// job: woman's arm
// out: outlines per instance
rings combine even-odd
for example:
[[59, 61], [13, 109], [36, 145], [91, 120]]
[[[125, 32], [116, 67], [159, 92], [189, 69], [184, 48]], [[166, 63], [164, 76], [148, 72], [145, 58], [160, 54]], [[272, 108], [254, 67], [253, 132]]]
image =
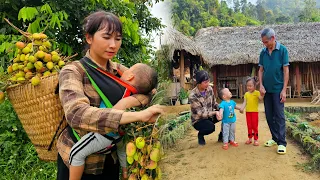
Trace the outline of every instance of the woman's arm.
[[90, 106], [90, 102], [88, 98], [84, 93], [84, 86], [82, 82], [83, 76], [77, 69], [77, 67], [73, 65], [67, 65], [60, 71], [59, 78], [59, 95], [61, 102], [63, 108], [65, 113], [66, 119], [68, 123], [72, 128], [79, 129], [87, 131], [103, 133], [107, 132], [109, 127], [117, 131], [119, 124], [126, 124], [132, 122], [142, 121], [147, 121], [151, 119], [154, 121], [155, 118], [153, 116], [157, 114], [162, 113], [162, 109], [158, 106], [151, 108], [138, 112], [125, 112], [122, 110], [113, 109], [109, 108], [99, 108]]
[[194, 96], [196, 95], [190, 94], [189, 99], [191, 106], [191, 110], [193, 114], [196, 114], [196, 119], [206, 119], [216, 114], [216, 112], [214, 111], [208, 111], [206, 108], [202, 107], [201, 102]]

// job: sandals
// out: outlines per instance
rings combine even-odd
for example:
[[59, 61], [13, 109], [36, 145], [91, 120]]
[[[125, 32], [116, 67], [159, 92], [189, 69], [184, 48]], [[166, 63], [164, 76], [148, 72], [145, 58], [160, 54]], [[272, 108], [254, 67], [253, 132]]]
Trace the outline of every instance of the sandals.
[[270, 147], [277, 144], [274, 140], [269, 140], [263, 144], [265, 145], [263, 146]]
[[255, 146], [259, 146], [259, 143], [256, 139], [253, 144]]
[[286, 147], [283, 145], [279, 145], [278, 148], [277, 153], [280, 154], [286, 154]]
[[221, 147], [225, 150], [228, 150], [228, 143], [224, 143], [225, 144]]
[[253, 142], [251, 141], [253, 140], [249, 139], [244, 143], [247, 144], [251, 144]]
[[234, 141], [230, 141], [230, 145], [235, 146], [233, 147], [238, 147], [238, 143]]

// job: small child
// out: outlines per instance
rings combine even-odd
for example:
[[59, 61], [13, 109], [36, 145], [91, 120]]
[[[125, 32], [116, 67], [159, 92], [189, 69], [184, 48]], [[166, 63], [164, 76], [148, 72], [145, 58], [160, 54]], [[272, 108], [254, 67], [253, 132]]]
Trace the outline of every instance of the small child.
[[223, 143], [224, 143], [222, 148], [226, 150], [228, 149], [228, 142], [230, 142], [230, 146], [231, 145], [237, 148], [238, 144], [235, 140], [235, 127], [236, 117], [234, 109], [239, 109], [240, 111], [241, 107], [236, 105], [236, 104], [232, 99], [231, 101], [232, 94], [228, 88], [224, 88], [219, 91], [219, 98], [223, 100], [220, 104], [220, 109], [218, 117], [218, 120], [222, 120], [223, 132]]
[[247, 79], [246, 84], [247, 91], [244, 96], [244, 101], [241, 110], [243, 111], [245, 107], [246, 109], [246, 117], [248, 132], [248, 140], [244, 143], [247, 144], [251, 144], [252, 142], [252, 138], [253, 136], [254, 140], [253, 146], [259, 146], [258, 139], [258, 111], [259, 99], [262, 100], [263, 98], [260, 94], [260, 92], [255, 89], [256, 85], [256, 79], [251, 77]]
[[[70, 168], [69, 180], [80, 180], [84, 171], [85, 161], [86, 157], [92, 154], [100, 151], [105, 149], [107, 147], [111, 147], [112, 141], [103, 135], [98, 133], [90, 132], [82, 137], [78, 142], [74, 144], [70, 152], [69, 160]], [[148, 65], [140, 63], [137, 63], [123, 73], [121, 77], [122, 81], [126, 82], [137, 89], [139, 93], [146, 94], [150, 93], [152, 90], [156, 88], [158, 79], [156, 71]], [[127, 165], [126, 158], [125, 145], [122, 141], [116, 144], [117, 148], [117, 152], [120, 163], [123, 173], [123, 178], [127, 180]], [[142, 104], [135, 98], [130, 96], [120, 100], [112, 107], [115, 109], [124, 110], [128, 108], [140, 106]], [[114, 132], [111, 128], [109, 133], [107, 133], [108, 137], [112, 137], [114, 139], [118, 139], [120, 136], [118, 132]], [[142, 77], [145, 80], [141, 80]]]

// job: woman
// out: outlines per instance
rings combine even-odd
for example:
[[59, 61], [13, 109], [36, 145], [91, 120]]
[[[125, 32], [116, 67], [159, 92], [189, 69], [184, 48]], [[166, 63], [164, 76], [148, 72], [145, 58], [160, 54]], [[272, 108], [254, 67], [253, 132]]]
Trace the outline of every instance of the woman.
[[[77, 61], [64, 66], [59, 75], [59, 95], [65, 114], [66, 119], [70, 128], [63, 131], [58, 140], [57, 145], [59, 154], [57, 163], [58, 167], [57, 179], [65, 180], [69, 178], [68, 160], [70, 151], [75, 142], [73, 132], [81, 136], [85, 135], [89, 132], [98, 132], [102, 134], [106, 134], [107, 129], [111, 128], [116, 131], [120, 125], [141, 121], [146, 122], [154, 122], [155, 117], [162, 111], [158, 105], [152, 106], [145, 110], [138, 112], [126, 112], [119, 110], [108, 108], [99, 108], [101, 100], [99, 95]], [[111, 13], [100, 11], [92, 14], [87, 17], [84, 22], [84, 29], [86, 41], [90, 47], [83, 59], [88, 61], [108, 73], [118, 76], [128, 68], [111, 61], [111, 60], [117, 53], [121, 45], [122, 37], [122, 25], [118, 17]], [[105, 179], [106, 177], [111, 180], [119, 180], [119, 164], [117, 157], [113, 152], [109, 154], [94, 154], [87, 157], [85, 167], [85, 172], [81, 179]], [[144, 105], [149, 100], [143, 95], [133, 96]], [[109, 97], [111, 102], [114, 100], [114, 97]], [[70, 134], [70, 129], [74, 130]]]
[[218, 122], [216, 115], [219, 115], [218, 111], [215, 111], [218, 106], [216, 99], [213, 93], [213, 89], [209, 85], [210, 79], [209, 81], [209, 76], [207, 72], [203, 70], [196, 73], [196, 79], [197, 85], [191, 92], [189, 96], [189, 100], [191, 104], [191, 111], [192, 115], [191, 116], [192, 124], [195, 129], [199, 131], [198, 134], [198, 141], [199, 145], [204, 145], [206, 144], [204, 136], [210, 134], [215, 131], [215, 123]]

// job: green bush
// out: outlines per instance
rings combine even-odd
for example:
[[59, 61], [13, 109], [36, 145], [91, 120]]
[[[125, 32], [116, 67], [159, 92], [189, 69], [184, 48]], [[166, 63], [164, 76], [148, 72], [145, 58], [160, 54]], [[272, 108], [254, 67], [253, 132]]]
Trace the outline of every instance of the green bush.
[[56, 179], [56, 163], [50, 162], [44, 162], [40, 160], [37, 156], [35, 149], [24, 130], [10, 102], [7, 99], [4, 103], [0, 104], [0, 170], [1, 174], [0, 179], [6, 179], [4, 180], [13, 179], [37, 179], [41, 180], [48, 179]]

